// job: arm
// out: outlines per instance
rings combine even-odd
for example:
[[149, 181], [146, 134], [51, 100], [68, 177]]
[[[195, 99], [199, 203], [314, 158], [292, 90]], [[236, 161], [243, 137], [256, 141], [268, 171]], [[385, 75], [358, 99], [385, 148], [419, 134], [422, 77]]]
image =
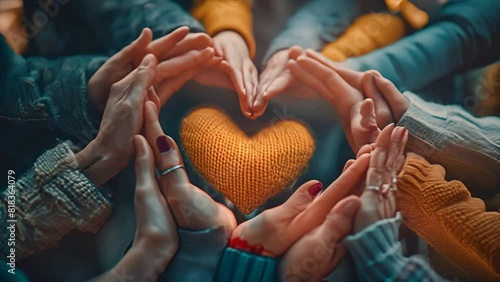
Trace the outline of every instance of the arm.
[[148, 27], [153, 31], [153, 38], [159, 38], [171, 32], [181, 26], [188, 26], [191, 32], [201, 32], [204, 30], [200, 23], [195, 20], [186, 10], [174, 1], [157, 0], [151, 1], [129, 0], [125, 1], [97, 0], [91, 0], [89, 1], [81, 1], [81, 8], [84, 15], [92, 26], [98, 37], [113, 53], [132, 42], [139, 35], [143, 28]]
[[360, 281], [383, 281], [388, 279], [392, 281], [442, 281], [442, 278], [430, 268], [429, 264], [422, 259], [416, 256], [407, 257], [403, 256], [402, 247], [398, 240], [399, 228], [402, 219], [399, 213], [393, 218], [385, 219], [381, 220], [366, 228], [359, 233], [347, 237], [343, 242], [352, 256], [355, 264], [357, 274]]
[[97, 117], [87, 99], [87, 82], [94, 73], [105, 61], [105, 57], [76, 56], [51, 60], [37, 57], [33, 58], [24, 58], [14, 53], [0, 34], [0, 56], [2, 60], [0, 64], [0, 94], [0, 115], [3, 119], [20, 121], [45, 121], [56, 125], [59, 129], [73, 137], [87, 141], [91, 140], [97, 131]]
[[288, 21], [284, 30], [272, 41], [263, 61], [263, 65], [267, 64], [268, 59], [279, 50], [287, 49], [292, 46], [297, 45], [306, 48], [317, 50], [321, 49], [325, 44], [333, 41], [345, 31], [357, 17], [363, 13], [357, 5], [357, 1], [343, 0], [329, 1], [331, 0], [311, 0], [300, 8]]
[[498, 51], [500, 47], [500, 23], [498, 19], [500, 15], [500, 1], [486, 0], [479, 4], [475, 1], [451, 1], [442, 7], [434, 22], [430, 23], [428, 27], [402, 39], [396, 43], [363, 56], [346, 60], [343, 64], [349, 68], [362, 71], [373, 69], [380, 71], [384, 77], [390, 80], [401, 90], [417, 90], [444, 76], [456, 71], [484, 65], [500, 59]]
[[202, 23], [205, 28], [208, 35], [213, 36], [222, 31], [233, 31], [239, 34], [246, 42], [249, 52], [251, 58], [255, 57], [256, 47], [255, 39], [253, 33], [253, 17], [251, 11], [251, 1], [247, 0], [234, 0], [230, 1], [208, 0], [199, 0], [195, 2], [195, 6], [192, 11], [193, 17]]
[[[75, 147], [69, 142], [65, 142], [46, 152], [38, 158], [33, 167], [21, 177], [15, 176], [15, 184], [2, 192], [0, 197], [2, 203], [0, 211], [1, 225], [2, 230], [6, 230], [13, 222], [7, 222], [8, 218], [17, 220], [15, 224], [16, 237], [15, 246], [9, 239], [9, 232], [2, 232], [0, 237], [1, 253], [5, 255], [9, 254], [9, 248], [16, 248], [16, 257], [21, 258], [57, 245], [58, 241], [69, 232], [74, 229], [85, 232], [97, 232], [111, 214], [111, 204], [104, 192], [93, 184], [80, 170], [74, 153]], [[10, 217], [9, 205], [13, 206], [11, 201], [15, 201], [15, 207], [14, 218]]]
[[424, 101], [413, 93], [407, 92], [403, 95], [410, 100], [410, 105], [399, 120], [398, 124], [407, 128], [411, 135], [408, 144], [408, 150], [419, 154], [430, 161], [441, 164], [447, 170], [449, 179], [456, 179], [465, 183], [472, 194], [483, 198], [487, 198], [497, 194], [498, 190], [492, 189], [500, 186], [500, 179], [497, 174], [500, 166], [500, 136], [497, 131], [500, 123], [500, 117], [490, 117], [476, 118], [458, 106], [445, 106]]

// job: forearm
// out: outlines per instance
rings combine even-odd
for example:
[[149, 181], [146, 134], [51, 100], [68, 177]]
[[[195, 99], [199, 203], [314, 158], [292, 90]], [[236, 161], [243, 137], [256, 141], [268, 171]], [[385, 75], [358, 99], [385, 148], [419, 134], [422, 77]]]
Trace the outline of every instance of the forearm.
[[353, 258], [356, 269], [358, 279], [361, 281], [383, 281], [387, 280], [396, 281], [442, 281], [441, 277], [433, 271], [427, 263], [416, 256], [408, 257], [403, 256], [402, 247], [398, 240], [399, 235], [399, 226], [402, 220], [399, 212], [396, 217], [388, 219], [382, 220], [366, 228], [357, 234], [349, 236], [343, 241]]
[[26, 59], [14, 53], [6, 44], [4, 38], [0, 35], [0, 56], [2, 60], [0, 67], [1, 78], [0, 83], [0, 114], [1, 118], [18, 122], [30, 122], [34, 121], [45, 122], [49, 125], [54, 125], [67, 134], [85, 142], [90, 141], [97, 132], [98, 119], [87, 98], [87, 82], [97, 69], [104, 63], [107, 58], [92, 56], [74, 56], [52, 60], [36, 57]]
[[195, 20], [191, 15], [178, 4], [173, 1], [153, 0], [155, 1], [131, 0], [124, 1], [96, 0], [90, 1], [83, 1], [83, 12], [88, 20], [93, 26], [95, 31], [110, 52], [113, 53], [134, 41], [141, 32], [143, 28], [148, 27], [153, 31], [153, 37], [158, 38], [167, 34], [181, 26], [188, 26], [192, 32], [201, 32], [204, 30], [200, 23]]
[[343, 64], [352, 69], [363, 71], [375, 69], [381, 72], [383, 76], [392, 81], [401, 91], [421, 89], [432, 82], [453, 72], [494, 62], [500, 58], [500, 53], [496, 50], [500, 49], [500, 24], [497, 20], [500, 16], [500, 1], [482, 1], [480, 6], [474, 1], [451, 1], [442, 8], [435, 22], [423, 29], [402, 39], [396, 43], [363, 56], [346, 60]]
[[320, 50], [325, 44], [333, 41], [345, 31], [357, 17], [361, 15], [363, 11], [357, 6], [357, 1], [347, 0], [311, 0], [300, 8], [288, 21], [285, 28], [272, 42], [264, 57], [263, 64], [266, 64], [269, 57], [278, 51], [295, 45], [316, 50]]
[[256, 47], [255, 39], [253, 33], [253, 16], [251, 10], [251, 1], [247, 0], [234, 0], [230, 1], [212, 0], [205, 0], [201, 1], [198, 1], [192, 11], [193, 16], [202, 23], [206, 30], [207, 34], [213, 37], [218, 33], [222, 31], [233, 31], [238, 33], [246, 42], [249, 52], [251, 58], [255, 57]]
[[465, 183], [473, 195], [483, 198], [488, 198], [499, 192], [493, 188], [500, 187], [500, 180], [498, 176], [498, 171], [500, 167], [500, 134], [498, 134], [498, 126], [500, 122], [500, 118], [494, 117], [475, 118], [459, 106], [445, 106], [424, 101], [413, 93], [407, 92], [403, 95], [411, 101], [410, 105], [397, 124], [407, 128], [410, 134], [407, 150], [421, 155], [432, 162], [441, 164], [446, 169], [448, 177], [459, 180]]
[[[83, 232], [96, 232], [111, 214], [111, 204], [104, 192], [92, 184], [78, 169], [71, 142], [65, 142], [48, 151], [38, 158], [33, 167], [21, 177], [16, 180], [13, 189], [7, 189], [1, 193], [2, 204], [0, 213], [2, 218], [2, 231], [6, 229], [12, 223], [4, 220], [8, 217], [16, 220], [15, 240], [16, 257], [21, 258], [57, 245], [58, 241], [74, 228]], [[2, 254], [7, 254], [8, 232], [1, 232]], [[15, 206], [12, 218], [10, 216], [12, 210], [8, 210], [7, 206]], [[14, 199], [10, 196], [14, 195]]]

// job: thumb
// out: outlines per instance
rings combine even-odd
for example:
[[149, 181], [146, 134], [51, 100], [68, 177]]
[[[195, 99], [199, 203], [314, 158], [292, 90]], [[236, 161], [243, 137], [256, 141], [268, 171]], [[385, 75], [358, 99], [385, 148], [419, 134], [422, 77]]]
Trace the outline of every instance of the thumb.
[[355, 196], [350, 196], [340, 201], [340, 202], [335, 205], [327, 216], [323, 225], [327, 229], [332, 242], [338, 242], [350, 233], [353, 226], [354, 218], [361, 204], [361, 202], [359, 198]]

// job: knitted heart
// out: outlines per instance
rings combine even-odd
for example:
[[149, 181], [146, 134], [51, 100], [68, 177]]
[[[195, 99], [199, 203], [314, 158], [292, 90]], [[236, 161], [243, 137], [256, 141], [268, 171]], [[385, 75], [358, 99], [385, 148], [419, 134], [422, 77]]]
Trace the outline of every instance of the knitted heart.
[[180, 131], [180, 135], [184, 149], [197, 171], [214, 187], [234, 203], [238, 209], [244, 213], [249, 214], [269, 198], [281, 192], [298, 177], [310, 159], [315, 149], [314, 140], [306, 127], [297, 121], [290, 120], [280, 121], [262, 130], [253, 136], [249, 136], [238, 128], [236, 124], [223, 111], [213, 108], [201, 108], [192, 112], [183, 120]]

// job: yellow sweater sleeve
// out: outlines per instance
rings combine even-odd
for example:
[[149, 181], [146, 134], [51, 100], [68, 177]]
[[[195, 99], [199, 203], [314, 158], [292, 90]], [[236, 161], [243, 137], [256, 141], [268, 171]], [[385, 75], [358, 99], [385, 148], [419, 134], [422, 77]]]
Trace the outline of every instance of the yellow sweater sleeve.
[[251, 10], [251, 0], [196, 0], [192, 11], [192, 15], [203, 24], [208, 35], [213, 36], [219, 32], [227, 30], [235, 31], [241, 35], [246, 42], [249, 52], [251, 58], [255, 57], [256, 47], [255, 39], [253, 35], [253, 16]]
[[406, 30], [406, 24], [402, 18], [398, 16], [386, 13], [370, 13], [361, 16], [355, 20], [353, 24], [336, 40], [326, 45], [322, 51], [322, 54], [334, 61], [340, 62], [350, 57], [355, 57], [367, 54], [377, 49], [389, 45], [405, 36]]
[[480, 199], [473, 197], [461, 181], [445, 181], [445, 170], [440, 165], [431, 165], [421, 156], [409, 153], [404, 167], [398, 181], [397, 204], [405, 220], [405, 224], [425, 240], [441, 254], [474, 278], [483, 281], [500, 281], [500, 212], [486, 212], [484, 202]]

